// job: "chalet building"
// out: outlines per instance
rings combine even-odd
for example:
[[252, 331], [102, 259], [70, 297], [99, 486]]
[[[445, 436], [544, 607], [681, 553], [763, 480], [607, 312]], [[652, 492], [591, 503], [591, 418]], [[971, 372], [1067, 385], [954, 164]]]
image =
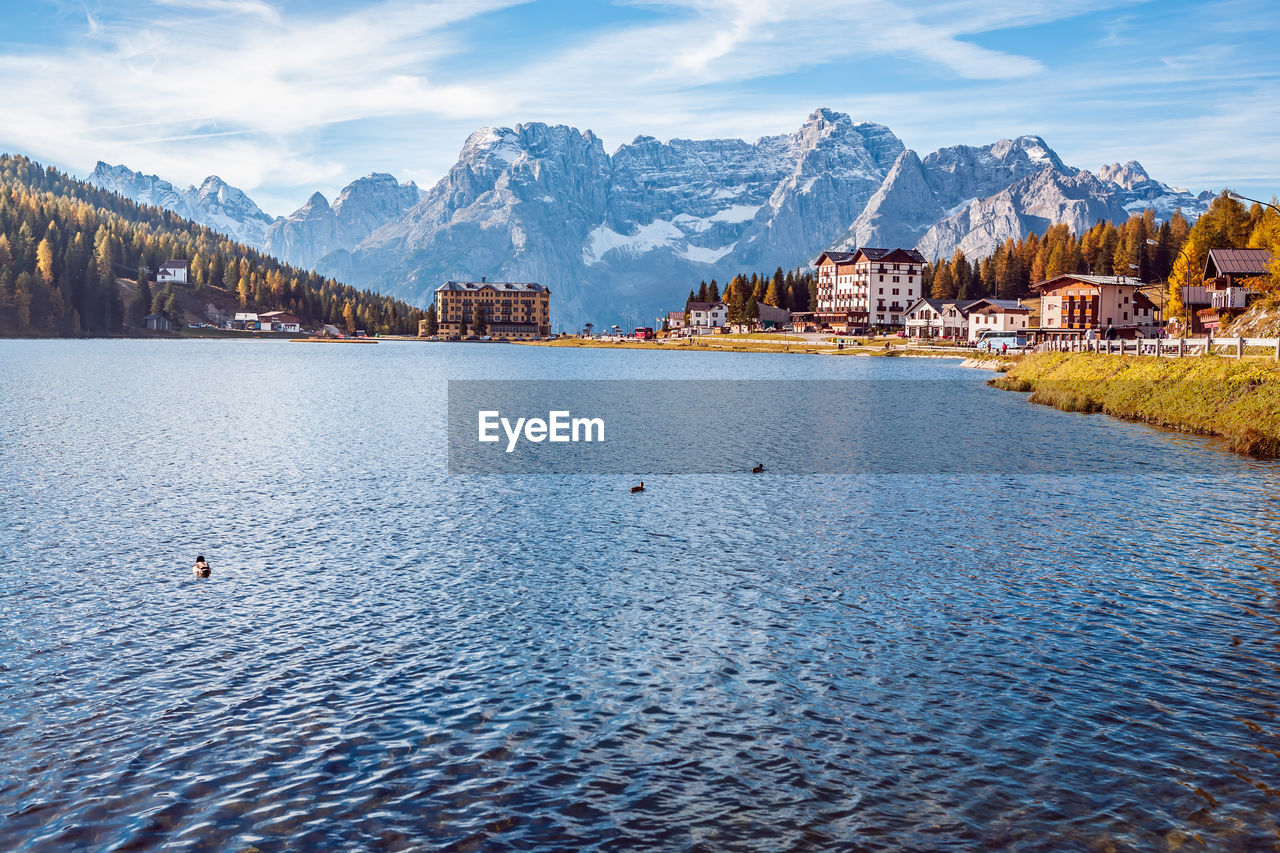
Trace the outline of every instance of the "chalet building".
[[689, 326], [693, 328], [717, 328], [726, 325], [728, 310], [727, 304], [721, 301], [714, 303], [693, 301], [688, 304]]
[[171, 283], [188, 284], [188, 276], [189, 262], [185, 260], [177, 260], [169, 259], [159, 266], [155, 279], [158, 284]]
[[1110, 328], [1120, 339], [1155, 335], [1158, 328], [1154, 303], [1139, 290], [1143, 283], [1136, 278], [1079, 274], [1064, 274], [1032, 285], [1041, 294], [1039, 337], [1051, 339], [1086, 337], [1089, 329], [1100, 335]]
[[[460, 334], [461, 323], [471, 330], [477, 306], [482, 310], [485, 321], [485, 335], [513, 339], [536, 339], [550, 334], [549, 289], [537, 283], [489, 282], [483, 277], [479, 282], [449, 281], [437, 288], [435, 296], [439, 333], [443, 335]], [[419, 337], [426, 337], [426, 320], [419, 323]]]
[[300, 318], [286, 311], [274, 311], [258, 314], [258, 328], [264, 331], [291, 332], [300, 332]]
[[791, 318], [791, 311], [763, 303], [758, 303], [758, 315], [756, 322], [759, 328], [767, 330], [777, 329], [789, 323]]
[[970, 304], [967, 309], [968, 331], [967, 337], [970, 342], [976, 342], [993, 334], [1027, 331], [1030, 311], [1016, 300], [982, 299]]
[[669, 330], [677, 330], [685, 327], [686, 323], [686, 314], [682, 311], [675, 311], [673, 312], [667, 312], [665, 319]]
[[814, 261], [818, 275], [817, 315], [820, 322], [841, 333], [874, 326], [901, 326], [906, 309], [923, 294], [922, 271], [926, 259], [915, 249], [889, 249], [865, 247], [853, 252], [824, 252]]
[[1241, 314], [1259, 295], [1255, 281], [1268, 275], [1272, 256], [1266, 249], [1211, 249], [1208, 255], [1202, 277], [1202, 287], [1183, 288], [1184, 303], [1189, 309], [1192, 335], [1207, 331], [1215, 334], [1224, 323]]
[[152, 313], [142, 318], [144, 325], [148, 330], [165, 331], [170, 331], [175, 329], [174, 324], [165, 316]]
[[758, 315], [745, 323], [735, 323], [730, 328], [736, 333], [747, 333], [759, 330], [777, 330], [790, 323], [792, 315], [789, 310], [769, 305], [765, 303], [758, 303]]
[[908, 336], [918, 338], [947, 339], [967, 339], [969, 326], [968, 315], [969, 307], [983, 300], [964, 300], [927, 298], [921, 297], [911, 304], [902, 315], [903, 323]]
[[231, 325], [232, 329], [245, 330], [254, 330], [258, 329], [258, 314], [254, 312], [239, 312], [234, 315]]

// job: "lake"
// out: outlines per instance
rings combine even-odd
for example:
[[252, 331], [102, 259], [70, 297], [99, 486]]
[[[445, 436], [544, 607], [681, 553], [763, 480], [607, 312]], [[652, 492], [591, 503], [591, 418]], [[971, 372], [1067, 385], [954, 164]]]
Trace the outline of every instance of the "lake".
[[[0, 848], [11, 850], [281, 849], [884, 850], [1256, 849], [1275, 846], [1280, 789], [1280, 599], [1280, 466], [1226, 453], [1217, 441], [1043, 407], [983, 385], [989, 375], [946, 360], [540, 348], [477, 344], [300, 345], [274, 341], [0, 341]], [[1104, 473], [986, 473], [982, 464], [949, 473], [646, 475], [646, 493], [630, 495], [628, 475], [449, 476], [445, 461], [447, 379], [845, 379], [901, 383], [904, 406], [939, 397], [988, 441], [972, 458], [1000, 458], [1052, 435], [1114, 450], [1134, 464]], [[924, 461], [953, 452], [954, 430], [940, 428], [918, 451]], [[210, 558], [212, 578], [193, 580], [194, 555]]]

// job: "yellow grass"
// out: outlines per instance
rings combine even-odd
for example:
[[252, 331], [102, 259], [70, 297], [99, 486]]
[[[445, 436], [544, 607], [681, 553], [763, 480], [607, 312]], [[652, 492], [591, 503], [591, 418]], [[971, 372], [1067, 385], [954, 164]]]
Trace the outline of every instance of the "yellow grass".
[[1031, 391], [1031, 400], [1067, 411], [1099, 412], [1179, 430], [1223, 436], [1234, 451], [1265, 457], [1280, 457], [1280, 367], [1268, 361], [1235, 360], [1214, 356], [1190, 358], [1141, 358], [1085, 353], [1041, 353], [1024, 357], [1005, 374], [990, 383], [1006, 390]]

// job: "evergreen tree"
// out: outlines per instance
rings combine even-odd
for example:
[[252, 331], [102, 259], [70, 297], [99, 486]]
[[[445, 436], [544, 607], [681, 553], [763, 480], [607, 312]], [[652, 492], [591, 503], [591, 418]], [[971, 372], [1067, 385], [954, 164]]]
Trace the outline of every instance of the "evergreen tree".
[[781, 291], [781, 276], [779, 273], [771, 280], [765, 295], [764, 302], [771, 306], [778, 307], [782, 307], [783, 303], [783, 297]]
[[487, 326], [484, 309], [478, 302], [474, 307], [472, 323], [472, 330], [475, 335], [485, 335]]
[[47, 286], [53, 284], [54, 280], [53, 246], [47, 234], [39, 243], [36, 253], [37, 260], [36, 265], [37, 275]]
[[152, 297], [146, 272], [139, 272], [136, 283], [135, 291], [129, 305], [128, 319], [131, 324], [137, 326], [142, 325], [144, 317], [149, 313], [152, 302]]
[[425, 328], [425, 332], [427, 336], [433, 336], [437, 335], [439, 330], [438, 323], [438, 312], [434, 303], [427, 307], [425, 318], [426, 323]]
[[953, 299], [956, 295], [956, 288], [952, 273], [951, 266], [947, 264], [940, 264], [939, 268], [933, 277], [931, 293], [933, 298], [942, 299]]

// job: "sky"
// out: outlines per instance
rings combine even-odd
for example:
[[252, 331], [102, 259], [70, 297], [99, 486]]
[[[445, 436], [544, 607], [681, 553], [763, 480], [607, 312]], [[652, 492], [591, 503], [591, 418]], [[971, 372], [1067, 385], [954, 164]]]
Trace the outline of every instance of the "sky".
[[668, 138], [757, 137], [792, 132], [820, 105], [887, 126], [922, 156], [943, 146], [989, 142], [1028, 133], [1040, 135], [1070, 165], [1087, 168], [1135, 158], [1158, 180], [1197, 191], [1227, 188], [1267, 200], [1280, 190], [1280, 4], [1270, 0], [716, 0], [621, 0], [593, 3], [558, 0], [377, 0], [368, 3], [321, 0], [3, 0], [5, 26], [0, 32], [0, 151], [17, 152], [84, 177], [100, 159], [187, 185], [214, 174], [247, 191], [269, 215], [288, 215], [318, 189], [331, 199], [351, 180], [378, 170], [429, 188], [452, 166], [467, 135], [479, 128], [537, 121], [593, 130], [611, 151], [640, 134]]

